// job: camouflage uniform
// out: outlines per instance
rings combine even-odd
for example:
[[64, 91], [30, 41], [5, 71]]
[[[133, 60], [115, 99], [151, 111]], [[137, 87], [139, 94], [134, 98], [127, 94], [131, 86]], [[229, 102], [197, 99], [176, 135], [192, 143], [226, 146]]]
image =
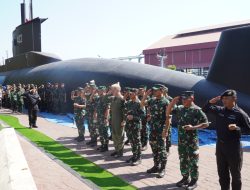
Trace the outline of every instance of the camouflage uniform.
[[[135, 160], [141, 159], [141, 117], [144, 113], [142, 109], [141, 108], [139, 99], [135, 101], [129, 100], [129, 101], [125, 103], [125, 119], [124, 119], [126, 122], [125, 129], [128, 139], [131, 144], [132, 151], [133, 155], [132, 161], [137, 161]], [[127, 117], [128, 115], [132, 115], [133, 117], [133, 119], [132, 120], [128, 120]]]
[[88, 113], [89, 113], [88, 116], [88, 127], [91, 139], [91, 142], [97, 142], [98, 134], [99, 136], [98, 131], [98, 124], [94, 116], [96, 112], [95, 113], [96, 109], [96, 105], [98, 97], [98, 95], [94, 95], [92, 99], [93, 100], [89, 100]]
[[13, 112], [17, 111], [17, 94], [15, 89], [10, 92], [10, 97], [11, 107]]
[[21, 113], [23, 112], [23, 108], [24, 104], [23, 96], [22, 95], [23, 93], [21, 89], [17, 89], [16, 93], [17, 99], [17, 111]]
[[104, 96], [100, 96], [97, 100], [96, 98], [97, 103], [96, 110], [97, 112], [98, 128], [99, 133], [100, 137], [101, 146], [103, 147], [107, 147], [108, 145], [109, 140], [108, 131], [108, 127], [109, 127], [105, 122], [106, 118], [105, 117], [105, 113], [108, 108], [109, 110], [110, 104], [110, 103], [108, 99], [109, 98], [108, 95], [102, 95]]
[[188, 108], [186, 108], [183, 105], [175, 107], [172, 113], [176, 115], [177, 119], [178, 133], [178, 150], [180, 162], [180, 170], [183, 177], [187, 178], [190, 176], [192, 180], [197, 180], [199, 175], [198, 170], [199, 150], [199, 146], [198, 131], [196, 130], [192, 130], [188, 131], [184, 129], [183, 130], [183, 126], [188, 125], [192, 125], [194, 126], [203, 123], [207, 123], [208, 121], [206, 116], [198, 106], [194, 105]]
[[166, 164], [167, 160], [166, 153], [166, 143], [165, 143], [163, 138], [162, 137], [162, 132], [165, 127], [166, 115], [166, 108], [169, 104], [170, 103], [165, 97], [161, 97], [161, 99], [153, 98], [148, 101], [151, 118], [150, 125], [150, 131], [149, 140], [153, 154], [154, 164], [154, 166], [158, 167], [165, 169]]
[[[145, 106], [144, 114], [141, 115], [141, 121], [142, 125], [141, 132], [141, 141], [142, 147], [146, 146], [148, 144], [149, 134], [149, 130], [147, 124], [148, 124], [147, 119], [147, 114], [146, 116], [147, 110], [147, 106]], [[143, 96], [141, 96], [137, 97], [141, 100], [142, 100]]]
[[[85, 132], [84, 121], [84, 117], [86, 114], [86, 112], [84, 108], [74, 108], [74, 114], [75, 114], [74, 118], [76, 125], [78, 129], [78, 133], [80, 138], [84, 137]], [[78, 96], [74, 98], [74, 103], [76, 103], [80, 105], [86, 105], [86, 100], [79, 96]]]
[[58, 112], [64, 114], [65, 114], [66, 109], [65, 111], [66, 99], [66, 92], [65, 88], [60, 87], [58, 90], [59, 101], [58, 102]]
[[45, 108], [47, 112], [52, 112], [52, 104], [53, 96], [52, 91], [54, 90], [50, 87], [46, 87], [45, 90], [45, 103], [44, 101], [45, 105]]
[[52, 92], [52, 98], [53, 96], [52, 100], [53, 98], [53, 103], [52, 106], [53, 104], [52, 109], [53, 113], [57, 113], [55, 114], [59, 113], [59, 88], [54, 88]]

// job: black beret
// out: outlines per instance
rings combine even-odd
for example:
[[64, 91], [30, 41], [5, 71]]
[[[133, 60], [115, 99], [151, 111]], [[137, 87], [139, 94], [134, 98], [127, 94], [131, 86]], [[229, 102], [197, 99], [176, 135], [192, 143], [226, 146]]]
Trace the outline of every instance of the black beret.
[[228, 90], [227, 90], [221, 94], [221, 99], [223, 97], [227, 97], [232, 96], [233, 97], [237, 97], [237, 92], [234, 90], [230, 89]]

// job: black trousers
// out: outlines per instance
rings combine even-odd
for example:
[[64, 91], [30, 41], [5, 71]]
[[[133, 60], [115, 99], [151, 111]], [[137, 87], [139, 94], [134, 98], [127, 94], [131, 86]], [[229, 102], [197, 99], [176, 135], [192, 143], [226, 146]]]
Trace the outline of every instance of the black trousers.
[[31, 126], [36, 126], [37, 116], [37, 114], [38, 110], [34, 109], [28, 109], [29, 124]]
[[221, 190], [229, 190], [230, 188], [230, 175], [231, 173], [232, 181], [232, 190], [241, 190], [242, 183], [241, 180], [241, 172], [243, 160], [243, 155], [242, 146], [240, 142], [240, 141], [225, 142], [218, 140], [217, 143], [216, 148], [217, 168], [219, 177], [219, 181], [221, 188]]

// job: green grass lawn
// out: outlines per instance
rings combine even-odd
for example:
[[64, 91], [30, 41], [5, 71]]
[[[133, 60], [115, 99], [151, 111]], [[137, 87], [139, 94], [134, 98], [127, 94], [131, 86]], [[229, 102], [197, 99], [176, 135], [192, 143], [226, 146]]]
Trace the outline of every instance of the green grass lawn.
[[42, 133], [33, 129], [29, 129], [19, 123], [18, 119], [15, 117], [7, 115], [0, 115], [0, 119], [2, 120], [21, 134], [36, 144], [41, 147], [47, 152], [51, 154], [57, 158], [77, 172], [83, 177], [90, 180], [102, 189], [107, 190], [132, 190], [136, 189], [135, 187], [122, 180], [122, 179], [101, 168], [95, 164], [86, 159], [72, 151], [56, 141]]

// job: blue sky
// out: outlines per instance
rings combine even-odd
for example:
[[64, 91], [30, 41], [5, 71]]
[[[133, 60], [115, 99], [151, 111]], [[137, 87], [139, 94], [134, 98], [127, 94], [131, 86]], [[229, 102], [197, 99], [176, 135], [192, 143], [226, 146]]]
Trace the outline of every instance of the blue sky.
[[[250, 0], [211, 0], [207, 1], [197, 0], [33, 0], [34, 17], [48, 18], [48, 20], [42, 24], [42, 50], [45, 52], [51, 52], [56, 54], [63, 59], [69, 59], [85, 57], [97, 57], [97, 55], [106, 58], [134, 55], [138, 55], [147, 47], [164, 36], [188, 29], [205, 26], [250, 19]], [[12, 36], [12, 32], [16, 26], [20, 24], [20, 6], [21, 0], [1, 0], [0, 23], [0, 58], [5, 57], [8, 50], [9, 57], [13, 55], [11, 46]], [[29, 4], [29, 0], [25, 1]]]

